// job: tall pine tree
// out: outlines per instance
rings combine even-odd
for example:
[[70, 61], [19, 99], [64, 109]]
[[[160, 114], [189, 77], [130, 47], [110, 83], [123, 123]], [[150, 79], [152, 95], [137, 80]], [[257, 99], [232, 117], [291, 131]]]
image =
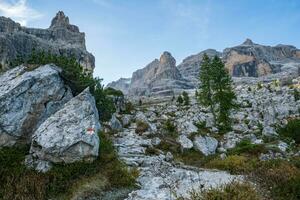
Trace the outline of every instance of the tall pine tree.
[[199, 103], [210, 108], [211, 113], [213, 114], [214, 122], [216, 122], [215, 105], [214, 101], [213, 101], [212, 78], [211, 74], [213, 73], [211, 67], [211, 61], [207, 54], [204, 54], [202, 61], [201, 68], [201, 70], [199, 78], [200, 79], [199, 90], [197, 93], [198, 96], [197, 96]]
[[236, 107], [235, 101], [236, 97], [232, 87], [232, 82], [231, 78], [226, 69], [222, 61], [219, 57], [215, 56], [212, 60], [205, 54], [201, 65], [201, 71], [199, 76], [200, 82], [198, 94], [198, 99], [201, 104], [209, 107], [211, 112], [213, 115], [215, 124], [222, 130], [226, 130], [230, 128], [231, 123], [230, 116], [230, 110]]

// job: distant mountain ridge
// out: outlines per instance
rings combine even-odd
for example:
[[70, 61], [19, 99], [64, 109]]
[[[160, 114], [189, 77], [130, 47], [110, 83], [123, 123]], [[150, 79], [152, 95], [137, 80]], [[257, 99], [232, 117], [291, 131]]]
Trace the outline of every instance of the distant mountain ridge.
[[79, 31], [77, 26], [70, 24], [69, 19], [62, 11], [59, 11], [53, 19], [49, 28], [45, 29], [30, 28], [24, 27], [9, 18], [4, 17], [0, 17], [0, 62], [1, 64], [0, 69], [8, 69], [12, 61], [18, 57], [25, 57], [31, 54], [33, 49], [40, 51], [49, 52], [56, 55], [62, 55], [70, 57], [74, 56], [81, 65], [88, 73], [92, 73], [95, 66], [95, 59], [93, 55], [86, 50], [85, 39], [85, 34]]
[[300, 50], [291, 45], [287, 45], [267, 46], [254, 43], [251, 39], [246, 39], [242, 44], [234, 47], [224, 49], [224, 52], [219, 52], [213, 49], [208, 49], [194, 55], [189, 56], [183, 60], [180, 64], [176, 66], [176, 61], [169, 52], [164, 52], [161, 57], [160, 60], [156, 59], [150, 63], [145, 67], [134, 72], [131, 78], [125, 79], [120, 79], [116, 82], [108, 84], [107, 87], [112, 87], [121, 90], [126, 94], [134, 96], [153, 95], [170, 95], [184, 89], [190, 89], [195, 88], [199, 85], [198, 78], [200, 72], [201, 74], [201, 64], [204, 53], [211, 57], [218, 56], [222, 59], [230, 74], [234, 77], [259, 77], [277, 74], [281, 72], [290, 71], [290, 73], [299, 72], [300, 64]]

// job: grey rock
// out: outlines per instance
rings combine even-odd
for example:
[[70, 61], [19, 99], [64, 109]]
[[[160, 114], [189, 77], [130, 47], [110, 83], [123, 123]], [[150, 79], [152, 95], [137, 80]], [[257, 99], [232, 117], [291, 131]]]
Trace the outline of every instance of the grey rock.
[[244, 133], [248, 131], [249, 130], [247, 125], [243, 123], [238, 124], [234, 125], [232, 127], [233, 130], [240, 133]]
[[182, 149], [191, 149], [193, 147], [193, 143], [188, 137], [184, 135], [180, 135], [177, 139], [177, 142], [181, 145]]
[[210, 155], [215, 154], [216, 148], [217, 150], [218, 142], [215, 138], [206, 136], [196, 136], [194, 140], [194, 148], [197, 150], [201, 152], [206, 156]]
[[0, 19], [0, 61], [2, 68], [6, 70], [10, 67], [9, 63], [18, 57], [22, 57], [30, 55], [33, 49], [40, 51], [49, 52], [53, 54], [68, 56], [66, 57], [74, 56], [87, 73], [92, 73], [95, 66], [95, 57], [86, 50], [85, 41], [85, 34], [80, 32], [78, 27], [69, 23], [69, 19], [60, 10], [52, 21], [51, 26], [47, 29], [26, 28], [8, 18], [2, 17]]
[[131, 116], [133, 115], [126, 114], [122, 116], [122, 123], [124, 127], [129, 126], [131, 122], [133, 117]]
[[161, 142], [161, 139], [157, 137], [155, 137], [151, 140], [151, 144], [154, 146], [158, 146]]
[[276, 136], [277, 134], [274, 128], [269, 126], [267, 126], [263, 128], [262, 134], [266, 136]]
[[0, 76], [0, 146], [11, 146], [18, 142], [23, 142], [30, 143], [32, 133], [37, 129], [39, 125], [63, 106], [68, 101], [72, 98], [71, 90], [65, 85], [63, 80], [60, 76], [61, 69], [55, 66], [50, 65], [46, 65], [37, 68], [31, 71], [23, 66], [17, 67], [8, 71]]
[[115, 114], [113, 114], [111, 119], [109, 123], [110, 126], [112, 130], [114, 130], [118, 131], [122, 130], [123, 127], [121, 123], [117, 118]]
[[213, 49], [208, 49], [206, 50], [201, 52], [195, 55], [193, 55], [189, 56], [182, 61], [177, 67], [178, 67], [178, 69], [182, 75], [184, 77], [192, 82], [195, 88], [197, 88], [198, 84], [198, 77], [200, 72], [203, 55], [206, 54], [211, 58], [215, 56], [221, 56], [221, 53]]
[[166, 157], [165, 155], [165, 159], [168, 163], [169, 162], [173, 160], [173, 156], [171, 152], [167, 152]]
[[233, 76], [245, 76], [256, 77], [278, 72], [281, 70], [282, 64], [278, 61], [284, 62], [288, 62], [296, 60], [298, 62], [300, 57], [299, 55], [299, 51], [296, 47], [288, 45], [278, 45], [273, 47], [261, 45], [253, 43], [249, 38], [243, 44], [230, 48], [224, 49], [222, 57], [225, 62], [225, 65]]
[[226, 150], [229, 149], [235, 148], [237, 144], [241, 141], [241, 137], [240, 135], [233, 132], [229, 132], [224, 135], [224, 142], [223, 140], [222, 145]]
[[282, 152], [286, 152], [287, 148], [288, 150], [289, 145], [286, 143], [282, 141], [279, 141], [278, 143], [278, 147]]
[[226, 159], [227, 155], [225, 153], [221, 153], [220, 156], [221, 161], [222, 160]]
[[58, 111], [41, 124], [39, 128], [35, 132], [32, 137], [32, 141], [30, 151], [30, 155], [33, 161], [32, 163], [27, 163], [28, 166], [32, 165], [37, 169], [41, 162], [43, 163], [46, 161], [52, 163], [71, 163], [77, 161], [92, 161], [98, 156], [99, 144], [99, 138], [97, 134], [101, 127], [99, 123], [99, 118], [97, 109], [96, 109], [94, 97], [90, 93], [88, 88], [66, 103], [62, 109]]
[[[189, 89], [193, 88], [192, 84], [187, 80], [183, 78], [176, 66], [176, 61], [169, 52], [164, 52], [161, 56], [159, 60], [157, 58], [145, 67], [134, 72], [132, 76], [131, 81], [128, 92], [130, 96], [131, 95], [145, 96], [152, 95], [165, 96], [169, 96], [173, 95], [176, 91], [184, 89]], [[123, 91], [126, 92], [126, 90]]]

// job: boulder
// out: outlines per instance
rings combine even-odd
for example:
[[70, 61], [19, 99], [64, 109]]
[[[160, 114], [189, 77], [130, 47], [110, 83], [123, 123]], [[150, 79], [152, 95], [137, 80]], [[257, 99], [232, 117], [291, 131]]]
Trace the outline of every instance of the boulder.
[[184, 135], [180, 135], [177, 139], [177, 142], [181, 145], [182, 149], [191, 149], [193, 147], [193, 143], [188, 137]]
[[269, 126], [267, 126], [263, 128], [262, 134], [266, 136], [275, 136], [278, 134], [276, 133], [274, 128]]
[[124, 115], [123, 115], [122, 119], [122, 123], [124, 127], [125, 127], [129, 126], [132, 120], [132, 115], [126, 114]]
[[216, 148], [217, 150], [218, 142], [215, 138], [206, 136], [196, 136], [194, 140], [194, 148], [202, 153], [206, 156], [210, 155], [215, 154]]
[[[92, 161], [98, 156], [99, 144], [99, 138], [97, 134], [100, 129], [99, 118], [94, 98], [90, 93], [88, 88], [66, 103], [63, 108], [50, 117], [37, 129], [32, 137], [32, 141], [30, 150], [30, 154], [27, 158], [26, 162], [28, 166], [33, 167], [43, 172], [48, 171], [52, 163], [72, 163], [76, 161]], [[37, 168], [44, 165], [47, 168]], [[49, 163], [51, 164], [44, 164]]]
[[0, 146], [11, 146], [18, 142], [30, 143], [31, 137], [33, 133], [41, 123], [58, 110], [68, 101], [73, 97], [70, 89], [65, 85], [63, 80], [60, 75], [61, 69], [52, 65], [45, 65], [32, 70], [27, 69], [25, 66], [20, 66], [10, 70], [0, 76]]
[[151, 139], [151, 143], [153, 146], [157, 146], [161, 143], [161, 139], [157, 137], [155, 137]]
[[109, 123], [110, 126], [112, 130], [114, 130], [119, 131], [123, 129], [121, 128], [123, 128], [121, 123], [117, 118], [115, 114], [113, 114], [111, 119]]

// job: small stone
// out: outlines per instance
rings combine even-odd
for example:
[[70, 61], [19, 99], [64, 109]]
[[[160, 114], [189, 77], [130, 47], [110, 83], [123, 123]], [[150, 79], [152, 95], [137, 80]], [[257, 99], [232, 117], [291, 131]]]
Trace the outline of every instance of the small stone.
[[167, 152], [165, 159], [168, 163], [169, 162], [173, 160], [173, 156], [171, 152]]
[[161, 142], [161, 139], [157, 137], [156, 137], [151, 140], [151, 144], [154, 146], [158, 146]]

